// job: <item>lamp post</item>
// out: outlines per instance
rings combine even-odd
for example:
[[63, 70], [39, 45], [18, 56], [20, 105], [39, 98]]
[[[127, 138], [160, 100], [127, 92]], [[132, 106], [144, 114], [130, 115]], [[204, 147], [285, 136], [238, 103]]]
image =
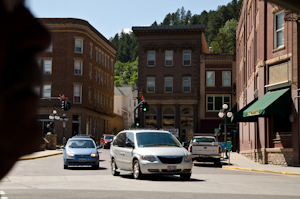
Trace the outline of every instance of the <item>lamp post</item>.
[[53, 110], [52, 114], [49, 115], [49, 119], [53, 120], [53, 125], [52, 134], [55, 134], [55, 120], [59, 120], [60, 118], [61, 117], [57, 115], [57, 111], [55, 110]]
[[67, 119], [66, 114], [62, 114], [64, 115], [60, 118], [60, 121], [63, 121], [63, 145], [65, 145], [66, 139], [64, 134], [65, 132], [66, 125], [66, 121], [68, 121], [68, 117]]
[[225, 157], [223, 158], [228, 159], [227, 152], [227, 125], [226, 127], [227, 123], [227, 117], [230, 118], [232, 117], [232, 113], [229, 109], [228, 111], [228, 106], [227, 104], [223, 104], [222, 108], [218, 114], [218, 115], [220, 118], [224, 118], [224, 130], [225, 138], [224, 136], [225, 140]]

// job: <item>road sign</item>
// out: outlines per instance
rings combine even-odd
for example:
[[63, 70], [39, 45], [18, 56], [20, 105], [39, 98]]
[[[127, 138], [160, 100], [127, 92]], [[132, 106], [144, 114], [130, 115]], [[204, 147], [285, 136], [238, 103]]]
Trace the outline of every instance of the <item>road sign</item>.
[[224, 149], [225, 149], [225, 142], [221, 142], [221, 148]]
[[227, 150], [231, 150], [231, 146], [232, 147], [231, 141], [227, 141]]

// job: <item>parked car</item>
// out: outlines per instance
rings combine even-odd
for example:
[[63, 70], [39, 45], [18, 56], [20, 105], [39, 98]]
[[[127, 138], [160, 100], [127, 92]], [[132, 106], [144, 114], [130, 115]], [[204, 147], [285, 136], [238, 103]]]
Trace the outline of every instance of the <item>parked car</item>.
[[182, 180], [189, 180], [192, 172], [192, 160], [190, 154], [180, 143], [176, 137], [167, 131], [157, 130], [126, 130], [120, 132], [115, 138], [111, 146], [110, 154], [111, 168], [112, 175], [117, 176], [123, 171], [127, 173], [130, 171], [135, 179], [142, 178], [144, 174], [180, 175]]
[[114, 135], [110, 134], [103, 134], [100, 140], [100, 147], [101, 145], [104, 149], [109, 148], [110, 148], [111, 142], [113, 141], [114, 137]]
[[211, 136], [194, 136], [189, 145], [188, 150], [191, 154], [193, 160], [195, 160], [199, 162], [212, 162], [217, 166], [221, 166], [220, 157], [221, 152], [221, 148], [219, 142], [216, 141], [215, 137]]
[[94, 169], [98, 169], [99, 167], [99, 154], [97, 149], [102, 148], [99, 146], [97, 147], [93, 139], [88, 136], [75, 136], [71, 138], [70, 138], [67, 143], [65, 147], [64, 146], [60, 147], [64, 149], [63, 159], [64, 161], [64, 169], [66, 169], [70, 166], [90, 166]]

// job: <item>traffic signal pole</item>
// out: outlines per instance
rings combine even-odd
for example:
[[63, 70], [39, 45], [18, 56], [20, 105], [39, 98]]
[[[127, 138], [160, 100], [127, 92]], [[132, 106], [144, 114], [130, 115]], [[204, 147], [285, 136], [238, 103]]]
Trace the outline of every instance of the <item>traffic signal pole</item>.
[[[137, 126], [136, 122], [138, 117], [136, 117], [137, 113], [136, 114], [136, 110], [140, 108], [140, 105], [146, 100], [143, 99], [137, 106], [134, 110], [133, 112], [134, 116], [134, 128], [138, 127]], [[139, 127], [139, 122], [138, 125]]]

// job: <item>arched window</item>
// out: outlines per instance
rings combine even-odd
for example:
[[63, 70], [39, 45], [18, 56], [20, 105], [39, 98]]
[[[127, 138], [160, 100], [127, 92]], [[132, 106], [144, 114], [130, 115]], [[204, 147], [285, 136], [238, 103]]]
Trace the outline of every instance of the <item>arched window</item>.
[[169, 109], [164, 110], [163, 115], [163, 128], [166, 129], [171, 129], [175, 128], [175, 120], [174, 111], [172, 109], [168, 108]]
[[149, 108], [149, 109], [146, 113], [145, 118], [146, 126], [147, 128], [156, 129], [157, 127], [157, 114], [156, 110], [152, 109], [154, 108]]

